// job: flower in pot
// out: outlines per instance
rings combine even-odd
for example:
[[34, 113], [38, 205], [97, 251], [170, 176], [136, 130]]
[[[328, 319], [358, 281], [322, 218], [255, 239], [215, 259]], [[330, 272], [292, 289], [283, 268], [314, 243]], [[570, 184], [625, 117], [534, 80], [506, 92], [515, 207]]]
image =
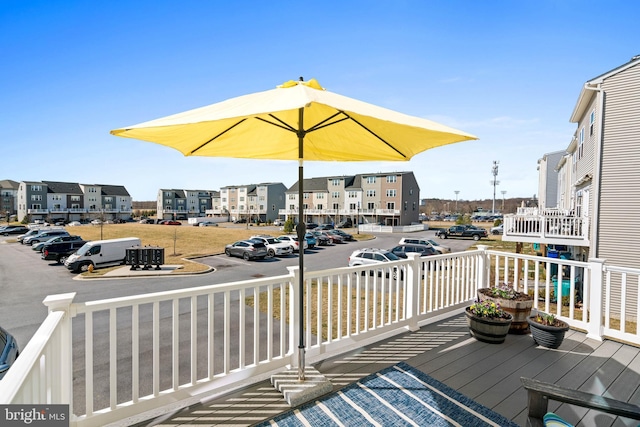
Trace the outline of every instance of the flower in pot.
[[516, 291], [512, 286], [507, 283], [502, 284], [494, 287], [478, 289], [477, 294], [479, 300], [491, 300], [500, 304], [501, 308], [509, 313], [513, 316], [513, 320], [508, 333], [517, 334], [524, 334], [529, 333], [529, 326], [527, 319], [531, 314], [534, 300], [532, 296], [525, 293]]
[[475, 338], [480, 341], [492, 343], [502, 343], [505, 339], [513, 319], [512, 315], [501, 308], [499, 304], [490, 300], [477, 301], [466, 309], [466, 316], [471, 335]]
[[569, 325], [565, 322], [557, 318], [552, 314], [541, 313], [531, 316], [527, 319], [530, 326], [532, 338], [533, 338], [535, 343], [544, 347], [554, 349], [560, 346], [564, 338], [565, 332], [569, 329]]

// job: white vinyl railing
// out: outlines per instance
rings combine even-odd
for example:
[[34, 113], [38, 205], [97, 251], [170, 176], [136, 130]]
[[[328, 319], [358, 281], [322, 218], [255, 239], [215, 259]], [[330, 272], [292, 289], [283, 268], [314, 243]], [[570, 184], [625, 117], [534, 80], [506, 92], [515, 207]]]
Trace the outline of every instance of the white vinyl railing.
[[504, 235], [509, 236], [531, 237], [541, 239], [563, 239], [569, 241], [581, 241], [588, 242], [589, 236], [589, 222], [587, 217], [579, 217], [571, 215], [564, 215], [556, 211], [539, 214], [534, 214], [530, 213], [526, 215], [514, 214], [504, 215]]
[[420, 258], [416, 256], [390, 263], [307, 272], [304, 277], [304, 314], [298, 304], [300, 293], [297, 267], [290, 268], [289, 274], [283, 276], [73, 304], [74, 294], [53, 295], [44, 301], [51, 312], [2, 381], [0, 403], [70, 403], [71, 426], [99, 426], [126, 420], [129, 424], [194, 403], [205, 395], [212, 396], [267, 378], [272, 374], [297, 363], [298, 319], [303, 319], [308, 362], [312, 363], [377, 341], [463, 311], [476, 297], [477, 288], [505, 284], [534, 295], [534, 309], [552, 313], [597, 339], [613, 338], [640, 345], [636, 323], [639, 307], [640, 270], [609, 266], [597, 259], [582, 262], [494, 251], [480, 245], [478, 250]]

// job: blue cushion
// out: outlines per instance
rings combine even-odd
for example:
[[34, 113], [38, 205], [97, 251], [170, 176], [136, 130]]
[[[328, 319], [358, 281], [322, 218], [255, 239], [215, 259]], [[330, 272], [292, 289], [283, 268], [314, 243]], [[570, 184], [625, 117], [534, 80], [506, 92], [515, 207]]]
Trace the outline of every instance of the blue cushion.
[[549, 427], [573, 427], [573, 425], [564, 420], [552, 412], [548, 412], [543, 418], [544, 426]]

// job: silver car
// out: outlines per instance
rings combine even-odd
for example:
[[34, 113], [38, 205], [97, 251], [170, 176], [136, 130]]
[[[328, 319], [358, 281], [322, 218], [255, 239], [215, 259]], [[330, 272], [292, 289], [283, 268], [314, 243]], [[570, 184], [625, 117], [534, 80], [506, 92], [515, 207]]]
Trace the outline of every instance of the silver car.
[[264, 259], [268, 254], [267, 248], [264, 243], [258, 240], [248, 239], [250, 240], [242, 240], [229, 244], [225, 248], [225, 254], [228, 256], [235, 256], [243, 258], [245, 260], [260, 259]]

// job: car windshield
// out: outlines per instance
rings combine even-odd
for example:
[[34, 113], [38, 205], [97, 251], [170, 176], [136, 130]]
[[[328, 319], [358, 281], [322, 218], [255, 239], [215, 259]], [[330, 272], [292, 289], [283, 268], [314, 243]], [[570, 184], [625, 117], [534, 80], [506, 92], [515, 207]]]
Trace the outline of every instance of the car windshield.
[[85, 244], [77, 251], [77, 255], [82, 256], [86, 255], [91, 246], [89, 244]]
[[401, 260], [400, 259], [396, 254], [395, 254], [391, 252], [384, 252], [385, 256], [391, 261]]

